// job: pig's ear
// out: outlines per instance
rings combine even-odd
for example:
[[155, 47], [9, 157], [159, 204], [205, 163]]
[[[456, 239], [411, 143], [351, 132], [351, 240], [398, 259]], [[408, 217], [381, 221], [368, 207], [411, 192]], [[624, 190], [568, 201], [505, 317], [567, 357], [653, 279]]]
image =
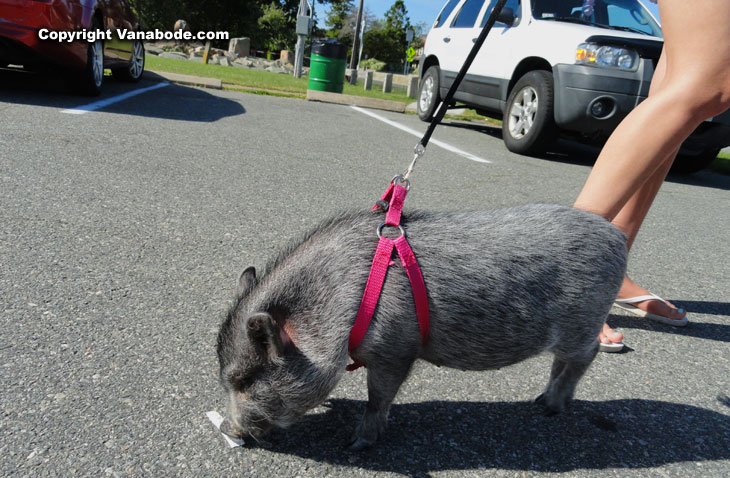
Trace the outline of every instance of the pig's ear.
[[280, 357], [283, 353], [283, 347], [279, 335], [278, 328], [272, 316], [264, 311], [253, 315], [247, 320], [247, 331], [249, 339], [256, 349], [263, 354], [271, 358]]
[[254, 288], [257, 283], [255, 267], [247, 267], [242, 273], [239, 278], [237, 292], [240, 297], [242, 297], [246, 295]]

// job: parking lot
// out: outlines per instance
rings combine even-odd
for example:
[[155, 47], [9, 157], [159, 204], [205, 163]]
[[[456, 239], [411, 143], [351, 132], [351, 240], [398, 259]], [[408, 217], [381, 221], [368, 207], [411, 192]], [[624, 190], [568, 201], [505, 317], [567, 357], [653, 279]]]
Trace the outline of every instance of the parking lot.
[[[728, 262], [730, 178], [706, 170], [690, 177], [671, 177], [661, 191], [632, 252], [628, 271], [636, 281], [689, 311], [691, 325], [681, 330], [615, 314], [609, 322], [625, 334], [626, 354], [600, 354], [579, 386], [574, 403], [565, 414], [546, 419], [532, 402], [547, 382], [551, 357], [542, 356], [496, 372], [468, 373], [418, 363], [395, 401], [386, 435], [376, 448], [357, 454], [345, 449], [366, 401], [365, 371], [347, 374], [330, 399], [288, 430], [273, 432], [264, 443], [229, 449], [205, 416], [206, 410], [224, 411], [224, 398], [217, 380], [216, 335], [241, 271], [250, 264], [260, 267], [290, 239], [341, 208], [369, 208], [395, 174], [405, 170], [424, 125], [417, 116], [167, 84], [150, 73], [135, 86], [109, 81], [101, 98], [91, 100], [66, 93], [63, 87], [36, 76], [2, 70], [0, 76], [0, 295], [2, 324], [0, 396], [0, 474], [7, 476], [428, 476], [718, 477], [730, 475], [730, 295]], [[597, 151], [562, 141], [546, 159], [512, 155], [503, 146], [499, 129], [479, 124], [446, 121], [415, 171], [406, 209], [461, 210], [492, 209], [532, 203], [571, 204], [586, 179]]]

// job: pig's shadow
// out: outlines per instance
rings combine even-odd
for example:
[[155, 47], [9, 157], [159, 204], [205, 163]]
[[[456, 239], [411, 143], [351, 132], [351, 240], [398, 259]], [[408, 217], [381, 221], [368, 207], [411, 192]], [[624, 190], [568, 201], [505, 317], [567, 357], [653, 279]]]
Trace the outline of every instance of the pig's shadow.
[[[658, 401], [631, 399], [599, 402], [575, 401], [565, 413], [549, 418], [542, 416], [534, 404], [527, 402], [457, 402], [445, 401], [399, 404], [392, 406], [387, 432], [373, 449], [357, 453], [346, 450], [350, 435], [364, 408], [364, 402], [335, 398], [287, 430], [274, 432], [268, 438], [270, 451], [310, 459], [322, 463], [398, 473], [409, 476], [429, 476], [430, 472], [449, 470], [500, 469], [554, 472], [564, 472], [578, 469], [641, 468], [660, 466], [667, 463], [730, 460], [730, 415], [692, 406]], [[718, 405], [730, 413], [730, 397], [718, 396]]]

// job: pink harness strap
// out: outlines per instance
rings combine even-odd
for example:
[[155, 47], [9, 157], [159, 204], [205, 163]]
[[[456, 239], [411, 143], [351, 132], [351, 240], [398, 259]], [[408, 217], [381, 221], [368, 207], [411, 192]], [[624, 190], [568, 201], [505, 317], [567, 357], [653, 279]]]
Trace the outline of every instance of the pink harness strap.
[[[429, 334], [429, 312], [427, 295], [424, 280], [415, 256], [405, 236], [405, 234], [394, 240], [381, 236], [375, 252], [370, 272], [361, 303], [348, 342], [348, 349], [351, 357], [354, 350], [360, 345], [366, 334], [379, 299], [387, 272], [388, 267], [394, 264], [391, 259], [394, 248], [397, 252], [411, 284], [422, 341], [425, 345]], [[403, 203], [407, 192], [406, 188], [398, 184], [391, 184], [380, 200], [389, 201], [389, 206], [384, 224], [399, 227]], [[366, 365], [353, 358], [353, 363], [347, 366], [347, 371], [352, 371]], [[377, 205], [372, 208], [377, 209]]]

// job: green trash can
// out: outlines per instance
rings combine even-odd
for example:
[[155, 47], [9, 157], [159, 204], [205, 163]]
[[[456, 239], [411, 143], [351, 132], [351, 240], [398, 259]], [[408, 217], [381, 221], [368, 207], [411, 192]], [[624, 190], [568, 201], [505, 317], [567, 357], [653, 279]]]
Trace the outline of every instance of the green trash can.
[[315, 40], [312, 45], [308, 89], [312, 90], [339, 93], [343, 93], [347, 50], [346, 46], [335, 40]]

